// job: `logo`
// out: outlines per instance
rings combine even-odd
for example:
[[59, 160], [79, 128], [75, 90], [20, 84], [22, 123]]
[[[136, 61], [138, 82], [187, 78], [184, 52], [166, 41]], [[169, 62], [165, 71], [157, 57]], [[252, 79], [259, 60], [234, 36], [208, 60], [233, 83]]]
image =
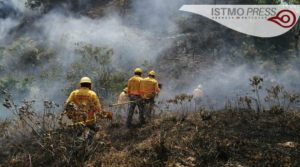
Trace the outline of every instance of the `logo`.
[[282, 10], [274, 17], [269, 18], [268, 20], [273, 22], [284, 28], [289, 28], [295, 25], [296, 21], [296, 17], [295, 13], [290, 10]]
[[249, 35], [254, 36], [267, 38], [274, 37], [281, 35], [287, 32], [293, 28], [297, 22], [299, 18], [300, 14], [300, 5], [183, 5], [179, 10], [201, 15], [205, 17], [236, 31]]

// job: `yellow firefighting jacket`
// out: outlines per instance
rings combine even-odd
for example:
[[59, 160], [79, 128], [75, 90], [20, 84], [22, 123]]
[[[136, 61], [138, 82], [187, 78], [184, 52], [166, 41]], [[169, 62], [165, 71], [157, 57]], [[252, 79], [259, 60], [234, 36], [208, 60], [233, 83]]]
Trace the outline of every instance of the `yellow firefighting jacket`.
[[153, 79], [155, 78], [148, 77], [146, 78], [141, 81], [140, 88], [141, 97], [144, 99], [148, 99], [154, 96], [156, 94], [154, 94], [155, 92], [159, 93], [160, 89], [159, 89], [157, 80]]
[[143, 80], [140, 76], [137, 75], [133, 76], [133, 77], [129, 79], [128, 84], [128, 95], [140, 95], [140, 84], [141, 80]]
[[[87, 88], [81, 88], [72, 92], [66, 102], [66, 104], [72, 102], [76, 105], [78, 109], [77, 108], [76, 114], [71, 116], [74, 123], [78, 122], [82, 122], [84, 121], [87, 125], [94, 124], [96, 120], [95, 117], [95, 113], [101, 111], [101, 106], [98, 98], [95, 92]], [[71, 112], [69, 111], [68, 111], [66, 112]], [[68, 113], [66, 114], [71, 114], [69, 113]], [[85, 116], [82, 115], [85, 114]]]

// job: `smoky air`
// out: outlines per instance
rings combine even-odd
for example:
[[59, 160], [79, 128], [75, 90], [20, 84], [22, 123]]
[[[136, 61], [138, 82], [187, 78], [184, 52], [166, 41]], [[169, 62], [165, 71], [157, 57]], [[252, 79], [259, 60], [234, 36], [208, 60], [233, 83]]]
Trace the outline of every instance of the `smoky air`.
[[[267, 54], [261, 49], [271, 41], [248, 37], [219, 26], [203, 18], [183, 13], [177, 10], [187, 2], [183, 0], [168, 0], [163, 3], [159, 0], [149, 1], [145, 0], [135, 1], [126, 8], [120, 12], [108, 7], [93, 9], [93, 2], [84, 3], [84, 8], [91, 9], [86, 11], [79, 7], [82, 1], [75, 4], [67, 3], [52, 6], [46, 10], [44, 5], [33, 10], [25, 6], [25, 0], [0, 1], [0, 26], [0, 46], [7, 48], [1, 55], [0, 64], [5, 67], [0, 68], [1, 76], [17, 82], [8, 86], [20, 103], [24, 99], [34, 99], [40, 101], [47, 100], [54, 100], [62, 106], [66, 99], [68, 93], [61, 91], [67, 87], [77, 88], [75, 81], [68, 85], [70, 79], [69, 75], [82, 57], [75, 50], [85, 45], [99, 46], [113, 49], [111, 64], [106, 68], [114, 73], [125, 75], [124, 84], [122, 86], [126, 87], [126, 79], [131, 76], [131, 72], [134, 68], [142, 66], [144, 70], [153, 69], [159, 74], [158, 81], [164, 85], [159, 98], [163, 101], [181, 93], [191, 94], [199, 84], [203, 85], [204, 97], [208, 97], [203, 102], [205, 107], [209, 107], [214, 100], [214, 107], [222, 108], [227, 100], [235, 98], [236, 94], [243, 95], [250, 93], [249, 80], [253, 75], [261, 75], [267, 80], [264, 84], [268, 87], [276, 83], [284, 85], [285, 89], [293, 91], [299, 89], [299, 62], [294, 59], [296, 52], [293, 44], [284, 43], [273, 45], [279, 52], [268, 54], [269, 60], [256, 60], [261, 55]], [[214, 16], [223, 15], [256, 15], [273, 16], [276, 11], [272, 8], [215, 8], [211, 11]], [[20, 87], [22, 83], [30, 85], [29, 89], [16, 92], [10, 86]], [[112, 93], [109, 98], [102, 98], [111, 102], [123, 88]], [[20, 45], [27, 48], [21, 52], [10, 52], [15, 47]], [[40, 59], [44, 55], [52, 55], [44, 61], [38, 61], [32, 66], [32, 60]], [[97, 85], [100, 95], [107, 90], [102, 88], [104, 81]], [[91, 75], [87, 71], [79, 75]], [[261, 48], [259, 54], [255, 47]], [[48, 76], [52, 80], [43, 80]], [[35, 55], [38, 57], [31, 57], [25, 55]], [[6, 113], [0, 115], [5, 118]], [[1, 83], [6, 83], [4, 79]]]

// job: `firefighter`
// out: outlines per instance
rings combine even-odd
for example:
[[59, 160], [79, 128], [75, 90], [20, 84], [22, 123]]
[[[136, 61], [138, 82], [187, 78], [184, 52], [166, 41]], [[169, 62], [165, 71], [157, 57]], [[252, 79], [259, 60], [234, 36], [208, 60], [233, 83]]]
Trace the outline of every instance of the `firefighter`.
[[[87, 139], [91, 139], [92, 137], [92, 133], [96, 132], [96, 114], [100, 114], [102, 112], [100, 103], [98, 98], [95, 92], [91, 90], [91, 88], [93, 84], [90, 78], [86, 77], [82, 77], [78, 86], [81, 88], [72, 92], [69, 97], [66, 101], [66, 113], [70, 119], [72, 119], [74, 125], [82, 124], [89, 128], [89, 129], [93, 131], [88, 133]], [[71, 105], [75, 105], [76, 107], [76, 111], [72, 111], [67, 107]], [[81, 136], [81, 133], [79, 133], [78, 136]]]
[[203, 97], [203, 93], [202, 86], [200, 83], [195, 90], [194, 88], [193, 94], [193, 98], [196, 106], [199, 106], [201, 103]]
[[127, 86], [124, 90], [123, 88], [123, 92], [119, 95], [118, 100], [118, 104], [123, 103], [128, 101], [128, 94], [127, 93], [128, 89]]
[[140, 90], [141, 96], [143, 100], [145, 106], [145, 110], [144, 110], [147, 116], [150, 118], [153, 109], [155, 104], [155, 98], [158, 94], [160, 91], [159, 85], [156, 79], [155, 78], [156, 75], [154, 71], [150, 71], [148, 74], [148, 77], [142, 80], [141, 83]]
[[[118, 104], [124, 103], [128, 101], [128, 96], [127, 91], [128, 93], [128, 89], [127, 86], [119, 96], [118, 99]], [[120, 105], [119, 108], [119, 113], [121, 113], [123, 111], [128, 111], [126, 109], [127, 107], [123, 105]]]
[[138, 68], [134, 70], [134, 76], [129, 79], [128, 84], [128, 92], [129, 100], [134, 102], [129, 104], [128, 119], [127, 117], [126, 125], [129, 129], [132, 125], [132, 119], [136, 105], [138, 106], [139, 110], [139, 119], [141, 124], [144, 124], [145, 122], [143, 109], [144, 109], [140, 94], [140, 86], [141, 80], [143, 80], [141, 76], [142, 76], [142, 70], [139, 68]]

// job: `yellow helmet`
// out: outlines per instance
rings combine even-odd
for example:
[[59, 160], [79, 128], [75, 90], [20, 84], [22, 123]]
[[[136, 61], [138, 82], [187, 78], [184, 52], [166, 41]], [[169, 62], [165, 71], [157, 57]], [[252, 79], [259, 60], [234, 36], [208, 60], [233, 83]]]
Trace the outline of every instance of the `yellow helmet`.
[[134, 71], [134, 73], [138, 73], [136, 72], [142, 73], [142, 69], [140, 68], [136, 68]]
[[155, 71], [151, 71], [147, 74], [150, 75], [155, 76], [156, 75]]
[[123, 91], [128, 92], [128, 88], [127, 87], [123, 89]]
[[92, 86], [93, 84], [90, 78], [88, 77], [82, 77], [80, 80], [80, 81], [78, 85], [79, 87], [81, 84], [82, 83], [90, 83]]

